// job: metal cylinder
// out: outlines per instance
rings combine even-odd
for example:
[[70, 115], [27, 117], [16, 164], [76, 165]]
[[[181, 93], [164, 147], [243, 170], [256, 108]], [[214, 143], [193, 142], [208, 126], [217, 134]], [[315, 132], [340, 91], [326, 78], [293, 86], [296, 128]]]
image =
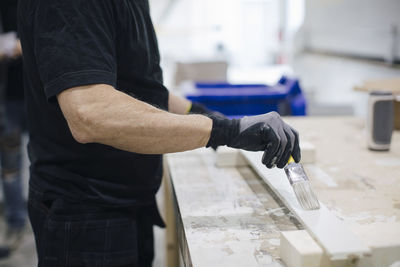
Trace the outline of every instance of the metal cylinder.
[[370, 150], [385, 151], [390, 149], [391, 140], [393, 129], [393, 125], [394, 107], [393, 103], [394, 99], [392, 92], [380, 91], [374, 91], [370, 93], [368, 104], [367, 128], [368, 138], [368, 147]]

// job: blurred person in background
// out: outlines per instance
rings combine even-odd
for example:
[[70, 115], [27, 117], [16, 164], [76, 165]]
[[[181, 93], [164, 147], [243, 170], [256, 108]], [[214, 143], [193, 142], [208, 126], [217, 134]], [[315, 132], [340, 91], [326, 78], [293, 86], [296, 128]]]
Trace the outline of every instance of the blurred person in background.
[[25, 201], [23, 195], [21, 164], [22, 158], [22, 133], [24, 130], [24, 108], [23, 93], [22, 58], [22, 51], [20, 42], [17, 36], [17, 0], [0, 0], [0, 77], [1, 99], [0, 103], [1, 115], [0, 149], [1, 165], [1, 176], [3, 190], [4, 212], [7, 227], [4, 234], [0, 239], [0, 256], [6, 256], [18, 247], [21, 242], [23, 235], [27, 217]]

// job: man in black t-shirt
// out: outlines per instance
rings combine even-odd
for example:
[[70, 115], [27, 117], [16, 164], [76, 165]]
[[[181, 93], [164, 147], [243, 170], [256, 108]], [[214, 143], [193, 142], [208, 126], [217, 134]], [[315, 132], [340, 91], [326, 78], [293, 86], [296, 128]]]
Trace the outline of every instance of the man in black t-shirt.
[[147, 0], [20, 0], [19, 13], [19, 30], [24, 54], [25, 82], [30, 137], [29, 152], [31, 167], [29, 206], [29, 215], [35, 235], [39, 259], [39, 266], [150, 266], [153, 258], [153, 224], [163, 225], [155, 203], [155, 195], [160, 185], [162, 170], [162, 154], [222, 145], [256, 151], [264, 151], [263, 163], [268, 167], [276, 165], [282, 169], [291, 155], [299, 162], [300, 156], [297, 133], [275, 113], [233, 120], [196, 108], [207, 115], [185, 114], [192, 103], [169, 93], [163, 85], [157, 41], [150, 17]]

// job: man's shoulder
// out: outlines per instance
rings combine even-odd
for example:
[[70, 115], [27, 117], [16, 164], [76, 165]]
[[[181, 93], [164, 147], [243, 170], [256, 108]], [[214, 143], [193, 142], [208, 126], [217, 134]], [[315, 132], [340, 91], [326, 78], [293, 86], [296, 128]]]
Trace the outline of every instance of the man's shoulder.
[[47, 23], [67, 20], [70, 23], [76, 22], [75, 18], [94, 17], [98, 19], [108, 16], [112, 14], [114, 2], [122, 2], [124, 1], [96, 0], [73, 0], [69, 1], [63, 0], [19, 0], [18, 11], [18, 20], [27, 24], [33, 24], [36, 20]]

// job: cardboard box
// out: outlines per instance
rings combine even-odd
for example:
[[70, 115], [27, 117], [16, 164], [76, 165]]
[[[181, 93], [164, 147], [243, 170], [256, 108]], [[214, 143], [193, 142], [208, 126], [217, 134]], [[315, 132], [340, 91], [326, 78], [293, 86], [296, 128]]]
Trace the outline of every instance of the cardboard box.
[[227, 81], [227, 75], [228, 63], [225, 61], [221, 61], [215, 60], [217, 61], [210, 61], [176, 62], [176, 70], [174, 80], [174, 84], [177, 85], [184, 81], [205, 81], [209, 82], [216, 81], [220, 82]]

